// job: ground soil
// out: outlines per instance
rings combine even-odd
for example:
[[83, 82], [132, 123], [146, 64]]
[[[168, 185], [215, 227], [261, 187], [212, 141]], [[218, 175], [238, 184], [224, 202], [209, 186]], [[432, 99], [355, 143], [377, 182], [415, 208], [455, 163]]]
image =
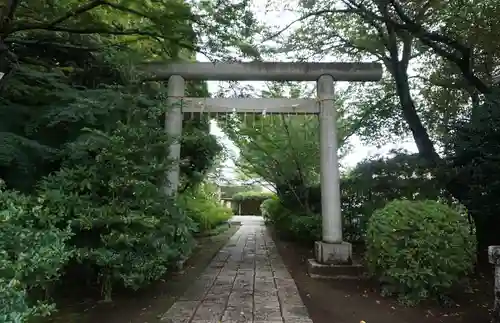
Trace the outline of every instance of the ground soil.
[[273, 235], [280, 254], [294, 279], [304, 302], [314, 323], [358, 323], [362, 321], [369, 323], [460, 323], [489, 323], [489, 311], [493, 298], [492, 278], [478, 278], [473, 281], [472, 291], [468, 293], [464, 290], [460, 290], [450, 296], [457, 302], [449, 308], [443, 308], [435, 304], [428, 304], [410, 308], [400, 305], [393, 299], [381, 297], [376, 284], [368, 281], [348, 280], [337, 281], [313, 279], [307, 275], [306, 260], [313, 257], [311, 248], [280, 240]]
[[72, 299], [58, 299], [60, 310], [50, 322], [59, 323], [145, 323], [158, 322], [160, 317], [168, 310], [175, 301], [204, 270], [218, 251], [226, 244], [229, 239], [237, 230], [239, 226], [233, 225], [228, 228], [219, 228], [213, 231], [215, 235], [198, 237], [198, 245], [190, 258], [186, 262], [182, 271], [167, 274], [163, 279], [138, 292], [121, 293], [113, 296], [113, 303], [102, 303], [94, 299], [89, 299], [76, 304], [73, 300], [79, 298], [78, 293], [71, 291]]

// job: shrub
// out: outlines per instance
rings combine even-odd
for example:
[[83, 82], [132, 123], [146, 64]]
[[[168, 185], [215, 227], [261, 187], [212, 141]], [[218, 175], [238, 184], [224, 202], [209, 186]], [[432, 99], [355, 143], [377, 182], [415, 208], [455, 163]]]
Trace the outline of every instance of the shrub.
[[117, 122], [105, 131], [89, 129], [68, 145], [62, 169], [44, 179], [39, 186], [39, 193], [48, 197], [52, 209], [60, 215], [60, 226], [70, 224], [74, 236], [71, 240], [71, 246], [77, 250], [73, 268], [79, 272], [78, 276], [69, 278], [82, 278], [90, 282], [98, 282], [106, 300], [110, 300], [113, 285], [121, 285], [135, 290], [159, 278], [178, 260], [188, 255], [193, 245], [192, 233], [193, 223], [172, 200], [165, 197], [162, 186], [165, 173], [170, 167], [165, 148], [170, 141], [162, 128], [156, 126], [158, 111], [152, 108], [140, 109], [133, 105], [127, 112], [128, 124]]
[[272, 198], [276, 195], [275, 194], [271, 192], [248, 191], [247, 191], [245, 192], [240, 192], [233, 195], [232, 198], [233, 201], [239, 202], [247, 200], [255, 200], [263, 202], [263, 201], [267, 199]]
[[187, 193], [180, 197], [179, 200], [180, 205], [186, 213], [195, 223], [197, 227], [196, 231], [200, 233], [212, 230], [212, 229], [228, 220], [232, 217], [232, 209], [221, 206], [218, 201], [205, 195], [201, 192], [194, 192], [192, 193]]
[[261, 203], [260, 208], [261, 214], [265, 220], [267, 222], [271, 221], [271, 216], [277, 213], [279, 208], [280, 208], [281, 203], [280, 202], [276, 197], [272, 197], [265, 200]]
[[466, 220], [462, 215], [449, 207], [434, 201], [417, 201], [395, 200], [373, 214], [368, 223], [366, 261], [368, 270], [373, 276], [378, 277], [383, 285], [383, 293], [387, 295], [396, 294], [402, 302], [413, 304], [428, 298], [440, 298], [451, 287], [473, 269], [475, 253], [475, 239], [469, 232]]
[[42, 205], [43, 200], [39, 200], [11, 191], [5, 191], [2, 186], [0, 193], [0, 310], [0, 322], [25, 322], [37, 316], [47, 316], [55, 309], [54, 305], [43, 297], [53, 282], [59, 277], [61, 270], [72, 254], [71, 249], [67, 248], [65, 244], [70, 237], [70, 233], [67, 228], [59, 229], [55, 227], [57, 213], [53, 213]]
[[267, 223], [273, 226], [273, 227], [280, 236], [284, 238], [309, 244], [313, 242], [321, 239], [321, 218], [319, 215], [308, 213], [297, 214], [285, 207], [279, 199], [273, 198], [264, 201], [261, 206], [262, 213]]
[[289, 214], [289, 210], [283, 205], [279, 199], [275, 198], [265, 200], [260, 207], [261, 211], [266, 223], [273, 225], [277, 230], [284, 228], [285, 226], [283, 222], [286, 221], [286, 218]]
[[307, 244], [311, 244], [317, 241], [321, 240], [322, 232], [322, 223], [321, 216], [317, 214], [292, 214], [291, 217], [290, 230], [295, 241], [301, 242]]

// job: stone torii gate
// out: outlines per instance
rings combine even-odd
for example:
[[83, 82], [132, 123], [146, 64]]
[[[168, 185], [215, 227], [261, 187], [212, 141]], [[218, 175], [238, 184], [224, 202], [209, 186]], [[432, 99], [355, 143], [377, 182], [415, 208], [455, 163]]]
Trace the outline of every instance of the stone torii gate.
[[[202, 112], [221, 113], [260, 113], [273, 114], [290, 113], [319, 115], [320, 129], [320, 146], [322, 225], [322, 240], [315, 243], [315, 260], [311, 260], [309, 267], [315, 269], [311, 273], [319, 277], [326, 267], [351, 265], [352, 246], [343, 240], [342, 231], [342, 220], [340, 204], [340, 179], [338, 166], [337, 145], [336, 112], [334, 104], [334, 81], [352, 81], [363, 82], [380, 80], [382, 76], [382, 65], [377, 63], [295, 63], [273, 62], [229, 63], [207, 63], [151, 63], [144, 66], [143, 70], [150, 78], [158, 80], [168, 80], [168, 101], [170, 108], [166, 117], [166, 131], [174, 138], [179, 138], [182, 134], [182, 124], [183, 112], [198, 113]], [[185, 97], [185, 80], [240, 81], [317, 81], [317, 99], [292, 99], [270, 98], [263, 99], [233, 98], [199, 98]], [[167, 193], [171, 195], [176, 193], [179, 182], [179, 173], [180, 143], [177, 139], [170, 147], [170, 157], [177, 165], [168, 173], [167, 178], [170, 184]]]

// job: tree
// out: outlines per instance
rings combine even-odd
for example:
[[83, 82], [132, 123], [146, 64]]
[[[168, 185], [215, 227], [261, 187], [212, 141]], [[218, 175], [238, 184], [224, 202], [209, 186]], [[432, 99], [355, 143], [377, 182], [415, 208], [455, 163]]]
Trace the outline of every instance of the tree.
[[[202, 52], [211, 58], [228, 58], [231, 50], [235, 48], [240, 52], [248, 52], [245, 39], [251, 37], [256, 27], [254, 18], [249, 8], [249, 2], [245, 0], [228, 3], [222, 3], [210, 0], [191, 3], [176, 0], [148, 1], [137, 1], [133, 2], [126, 0], [115, 1], [101, 0], [93, 0], [83, 4], [76, 0], [30, 2], [22, 0], [8, 0], [0, 9], [0, 72], [8, 75], [1, 80], [5, 82], [19, 59], [13, 47], [21, 45], [40, 50], [49, 45], [54, 48], [80, 50], [96, 50], [95, 45], [90, 47], [85, 44], [64, 44], [70, 39], [99, 39], [105, 41], [100, 46], [120, 46], [125, 44], [129, 47], [146, 49], [142, 58], [168, 60], [177, 58], [188, 50], [188, 57], [195, 52]], [[24, 39], [33, 35], [57, 37], [54, 39]]]
[[[460, 172], [454, 171], [456, 164], [449, 164], [447, 158], [437, 152], [451, 153], [449, 137], [455, 124], [478, 113], [484, 98], [479, 94], [492, 94], [492, 76], [498, 61], [498, 43], [493, 34], [500, 25], [498, 18], [498, 5], [493, 2], [460, 1], [450, 4], [437, 1], [375, 1], [341, 0], [333, 4], [316, 1], [301, 1], [298, 11], [300, 26], [283, 41], [286, 50], [297, 50], [304, 59], [327, 55], [360, 59], [375, 59], [383, 63], [388, 73], [381, 84], [370, 86], [371, 90], [360, 95], [359, 87], [353, 87], [362, 100], [356, 100], [358, 108], [356, 119], [365, 121], [365, 135], [379, 134], [376, 140], [388, 132], [398, 137], [408, 133], [412, 135], [420, 154], [435, 171], [440, 180], [455, 197], [468, 206], [474, 218], [481, 212], [473, 209], [468, 197], [472, 192], [457, 176]], [[481, 255], [484, 256], [484, 246], [496, 241], [487, 241], [477, 229]], [[500, 224], [496, 222], [497, 216], [491, 215], [489, 228], [499, 228]], [[270, 38], [285, 34], [286, 28], [269, 33]], [[410, 67], [416, 67], [415, 76], [410, 76]], [[449, 77], [443, 76], [444, 72], [450, 72]], [[457, 35], [467, 35], [462, 40]], [[478, 227], [480, 221], [475, 221]]]
[[435, 1], [425, 1], [420, 3], [437, 14], [437, 20], [431, 20], [425, 23], [418, 19], [411, 7], [394, 0], [381, 1], [380, 5], [383, 9], [379, 15], [373, 15], [365, 11], [363, 6], [360, 2], [347, 0], [358, 10], [358, 14], [370, 17], [388, 24], [401, 33], [409, 33], [433, 50], [436, 54], [452, 62], [458, 67], [467, 83], [484, 95], [492, 92], [493, 75], [497, 67], [498, 60], [497, 53], [500, 45], [496, 39], [496, 27], [500, 24], [498, 4], [494, 1], [460, 1], [444, 5]]
[[[6, 178], [8, 186], [26, 190], [31, 189], [38, 178], [58, 167], [58, 151], [67, 141], [78, 135], [78, 131], [89, 119], [106, 114], [98, 105], [91, 112], [86, 105], [67, 104], [84, 95], [87, 89], [95, 89], [106, 85], [141, 83], [134, 65], [143, 61], [154, 60], [191, 59], [195, 52], [203, 47], [200, 38], [210, 44], [210, 52], [224, 58], [236, 40], [235, 35], [241, 34], [238, 39], [244, 39], [244, 30], [251, 30], [253, 23], [245, 1], [222, 5], [207, 0], [193, 7], [186, 3], [173, 0], [142, 2], [94, 0], [83, 4], [79, 1], [45, 1], [34, 3], [13, 0], [0, 7], [0, 69], [5, 75], [0, 81], [2, 112], [10, 116], [2, 126], [0, 137], [4, 143], [0, 174]], [[213, 160], [222, 151], [214, 136], [205, 136], [208, 131], [208, 120], [186, 120], [181, 156], [185, 161], [181, 168], [184, 180], [183, 189], [201, 180], [213, 165]], [[207, 96], [208, 92], [204, 84], [191, 82], [188, 86], [188, 93], [193, 96]], [[68, 114], [63, 124], [58, 124], [49, 120], [56, 112]], [[224, 24], [212, 24], [211, 15], [217, 16]], [[238, 21], [242, 16], [246, 17], [244, 21]]]
[[[221, 13], [218, 19], [228, 19], [218, 34], [210, 30], [214, 46], [231, 43], [232, 39], [217, 37], [240, 31], [241, 23], [229, 20], [246, 12], [245, 3], [222, 5], [208, 1], [194, 9], [183, 1], [43, 1], [33, 2], [11, 0], [0, 6], [0, 71], [3, 77], [0, 83], [0, 176], [7, 183], [7, 189], [2, 188], [0, 199], [2, 229], [0, 243], [0, 262], [4, 265], [0, 288], [6, 298], [0, 311], [0, 317], [13, 321], [27, 321], [38, 315], [48, 315], [54, 308], [35, 292], [47, 292], [63, 275], [65, 287], [82, 279], [87, 287], [93, 283], [99, 284], [106, 300], [110, 299], [113, 285], [119, 284], [136, 289], [161, 276], [178, 261], [188, 256], [191, 248], [195, 221], [187, 206], [165, 198], [162, 187], [165, 183], [164, 174], [171, 166], [166, 149], [171, 141], [164, 130], [166, 87], [162, 82], [146, 82], [138, 77], [138, 64], [150, 60], [190, 60], [198, 46], [199, 29], [203, 24], [203, 15]], [[198, 187], [217, 162], [220, 146], [214, 136], [208, 136], [208, 120], [186, 120], [181, 154], [184, 162], [181, 168], [183, 189]], [[187, 94], [204, 96], [208, 93], [204, 83], [190, 82]], [[200, 198], [195, 208], [206, 218], [207, 203]], [[221, 210], [213, 201], [210, 214], [220, 215]], [[227, 209], [217, 223], [228, 219]]]
[[[241, 171], [251, 177], [258, 178], [275, 189], [279, 195], [291, 190], [296, 195], [298, 201], [302, 202], [300, 195], [309, 187], [319, 183], [320, 177], [320, 162], [319, 121], [317, 116], [305, 115], [239, 115], [230, 116], [231, 121], [221, 124], [226, 133], [239, 149], [240, 153], [237, 165]], [[306, 87], [291, 83], [289, 84], [272, 83], [268, 85], [268, 90], [262, 92], [262, 97], [284, 97], [301, 98], [310, 96], [310, 92]], [[355, 125], [342, 117], [346, 108], [342, 105], [343, 93], [338, 92], [337, 101], [338, 111], [339, 145], [341, 153], [345, 153], [348, 147], [344, 144], [349, 136], [354, 132]], [[307, 208], [307, 204], [302, 206]]]

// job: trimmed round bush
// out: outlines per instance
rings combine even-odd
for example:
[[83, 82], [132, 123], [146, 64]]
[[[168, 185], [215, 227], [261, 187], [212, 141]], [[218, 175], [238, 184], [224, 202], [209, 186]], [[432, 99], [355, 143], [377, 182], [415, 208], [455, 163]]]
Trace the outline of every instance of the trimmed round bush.
[[367, 238], [366, 262], [369, 273], [379, 279], [383, 286], [383, 295], [397, 295], [401, 302], [412, 305], [429, 298], [440, 299], [454, 285], [464, 278], [473, 268], [475, 260], [475, 237], [470, 234], [466, 217], [444, 204], [429, 200], [421, 201], [396, 200], [388, 203], [385, 207], [374, 212], [368, 223]]
[[291, 224], [293, 213], [285, 207], [279, 199], [275, 198], [270, 199], [266, 200], [261, 204], [261, 211], [266, 223], [272, 226], [279, 234], [284, 236], [288, 236], [292, 234], [291, 229]]
[[264, 218], [266, 221], [270, 221], [273, 214], [277, 213], [281, 207], [281, 205], [280, 201], [276, 198], [268, 198], [262, 202], [260, 206], [261, 214]]

